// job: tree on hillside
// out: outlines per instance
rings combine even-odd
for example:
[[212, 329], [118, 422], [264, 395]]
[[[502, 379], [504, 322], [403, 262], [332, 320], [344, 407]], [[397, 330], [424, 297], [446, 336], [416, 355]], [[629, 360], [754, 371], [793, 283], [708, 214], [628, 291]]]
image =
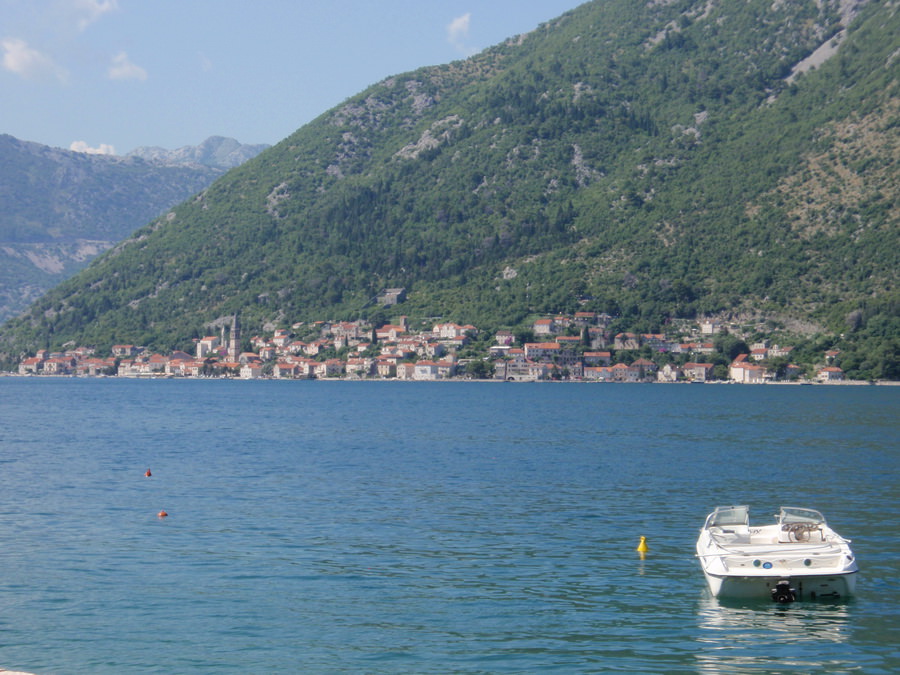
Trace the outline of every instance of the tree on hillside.
[[726, 357], [731, 362], [741, 354], [747, 354], [750, 350], [747, 344], [741, 339], [729, 334], [717, 336], [714, 341], [714, 347], [716, 351]]

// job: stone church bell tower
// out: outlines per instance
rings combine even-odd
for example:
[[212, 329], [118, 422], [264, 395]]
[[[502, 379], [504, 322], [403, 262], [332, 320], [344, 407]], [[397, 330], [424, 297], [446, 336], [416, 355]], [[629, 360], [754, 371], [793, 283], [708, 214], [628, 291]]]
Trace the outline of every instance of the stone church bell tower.
[[235, 313], [233, 317], [232, 325], [230, 333], [227, 352], [228, 360], [234, 362], [238, 361], [241, 351], [241, 341], [239, 317], [238, 313]]

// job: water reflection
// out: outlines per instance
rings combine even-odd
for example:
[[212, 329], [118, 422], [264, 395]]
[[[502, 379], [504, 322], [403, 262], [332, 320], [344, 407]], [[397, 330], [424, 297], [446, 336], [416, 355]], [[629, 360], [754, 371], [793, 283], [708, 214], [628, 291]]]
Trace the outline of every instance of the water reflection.
[[795, 603], [786, 606], [767, 602], [739, 602], [716, 599], [705, 590], [697, 606], [698, 628], [696, 657], [699, 673], [759, 673], [771, 668], [781, 671], [785, 668], [794, 668], [827, 671], [852, 666], [842, 645], [850, 638], [852, 604], [836, 602]]

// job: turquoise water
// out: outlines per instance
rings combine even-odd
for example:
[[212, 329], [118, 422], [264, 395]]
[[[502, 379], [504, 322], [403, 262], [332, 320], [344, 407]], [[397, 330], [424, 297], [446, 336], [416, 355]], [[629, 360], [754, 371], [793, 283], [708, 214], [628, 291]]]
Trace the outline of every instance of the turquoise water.
[[[146, 381], [0, 378], [0, 561], [0, 667], [40, 673], [622, 673], [897, 672], [900, 668], [900, 511], [898, 489], [900, 388], [653, 385]], [[697, 531], [712, 506], [748, 502], [759, 517], [784, 504], [819, 508], [839, 532], [853, 539], [861, 569], [857, 598], [844, 603], [727, 604], [709, 597], [692, 551]], [[643, 561], [634, 549], [643, 534], [651, 549]]]

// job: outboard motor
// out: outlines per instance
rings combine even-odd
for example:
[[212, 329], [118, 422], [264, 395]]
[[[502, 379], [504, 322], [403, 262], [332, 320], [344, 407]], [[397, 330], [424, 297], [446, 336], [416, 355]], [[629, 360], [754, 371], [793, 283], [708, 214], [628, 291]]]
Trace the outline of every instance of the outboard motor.
[[775, 587], [771, 589], [772, 598], [776, 603], [783, 604], [787, 604], [796, 600], [796, 590], [790, 586], [790, 580], [784, 579], [777, 582]]

